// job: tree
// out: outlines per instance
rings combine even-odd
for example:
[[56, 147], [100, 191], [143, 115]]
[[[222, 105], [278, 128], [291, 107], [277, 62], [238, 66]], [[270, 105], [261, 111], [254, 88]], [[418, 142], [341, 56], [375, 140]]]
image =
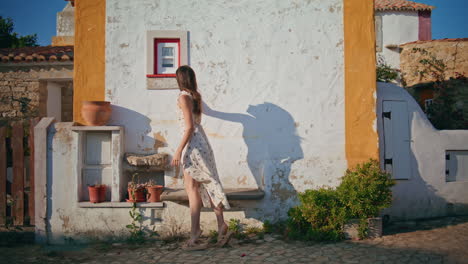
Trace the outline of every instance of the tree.
[[21, 36], [17, 33], [13, 32], [14, 26], [13, 20], [10, 18], [4, 18], [0, 15], [0, 48], [14, 48], [34, 46], [38, 46], [37, 41], [37, 34]]

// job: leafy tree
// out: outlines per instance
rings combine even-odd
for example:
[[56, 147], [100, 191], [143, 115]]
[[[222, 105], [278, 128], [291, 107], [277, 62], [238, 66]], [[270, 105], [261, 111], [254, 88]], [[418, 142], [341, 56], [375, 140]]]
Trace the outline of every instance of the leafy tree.
[[34, 46], [38, 46], [37, 41], [37, 34], [21, 36], [17, 33], [13, 32], [14, 26], [13, 20], [10, 18], [4, 18], [0, 15], [0, 48], [14, 48]]

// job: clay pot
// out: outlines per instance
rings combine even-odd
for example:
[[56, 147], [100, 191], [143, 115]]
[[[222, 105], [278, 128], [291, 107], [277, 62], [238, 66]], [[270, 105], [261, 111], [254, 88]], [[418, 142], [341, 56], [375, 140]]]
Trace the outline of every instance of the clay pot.
[[160, 196], [163, 190], [163, 186], [161, 185], [154, 185], [146, 188], [148, 192], [147, 195], [147, 202], [159, 202], [161, 201]]
[[[128, 188], [129, 199], [126, 201], [131, 202], [145, 202], [146, 200], [145, 193], [145, 189], [143, 188], [131, 189], [133, 188]], [[133, 192], [135, 192], [134, 194], [135, 200], [133, 200]]]
[[111, 111], [110, 102], [106, 101], [83, 101], [82, 106], [81, 113], [86, 125], [91, 126], [102, 126], [106, 125], [111, 115], [112, 109]]
[[99, 194], [99, 198], [100, 202], [104, 202], [106, 199], [106, 185], [101, 185], [100, 187]]
[[[99, 203], [105, 200], [104, 198], [105, 196], [105, 185], [103, 189], [102, 186], [98, 185], [98, 186], [91, 185], [93, 186], [88, 186], [89, 198], [91, 203]], [[104, 192], [104, 196], [103, 198], [103, 194]], [[101, 190], [104, 189], [104, 191]]]

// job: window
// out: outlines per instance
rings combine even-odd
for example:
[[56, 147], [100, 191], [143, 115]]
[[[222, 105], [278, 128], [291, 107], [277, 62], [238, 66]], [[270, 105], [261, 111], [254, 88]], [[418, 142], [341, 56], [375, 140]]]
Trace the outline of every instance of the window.
[[426, 99], [424, 102], [425, 110], [427, 111], [431, 104], [432, 105], [433, 103], [433, 99]]
[[188, 56], [188, 31], [172, 30], [154, 30], [146, 32], [146, 42], [145, 55], [147, 60], [146, 63], [146, 88], [151, 90], [174, 89], [179, 89], [175, 78], [175, 73], [178, 67], [182, 65], [189, 65]]
[[155, 77], [175, 77], [175, 73], [177, 69], [180, 65], [180, 39], [154, 39], [154, 57], [155, 55], [154, 64], [154, 73]]

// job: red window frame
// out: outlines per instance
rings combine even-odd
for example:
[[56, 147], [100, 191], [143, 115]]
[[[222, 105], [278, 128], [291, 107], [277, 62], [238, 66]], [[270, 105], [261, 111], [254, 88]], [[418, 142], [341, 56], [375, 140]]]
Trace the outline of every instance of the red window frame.
[[177, 63], [178, 63], [177, 67], [181, 66], [180, 65], [181, 54], [180, 53], [180, 39], [162, 38], [158, 38], [154, 39], [154, 60], [153, 62], [154, 66], [154, 70], [153, 74], [148, 74], [147, 77], [176, 77], [176, 74], [158, 74], [158, 48], [157, 48], [159, 43], [177, 43], [178, 60]]

